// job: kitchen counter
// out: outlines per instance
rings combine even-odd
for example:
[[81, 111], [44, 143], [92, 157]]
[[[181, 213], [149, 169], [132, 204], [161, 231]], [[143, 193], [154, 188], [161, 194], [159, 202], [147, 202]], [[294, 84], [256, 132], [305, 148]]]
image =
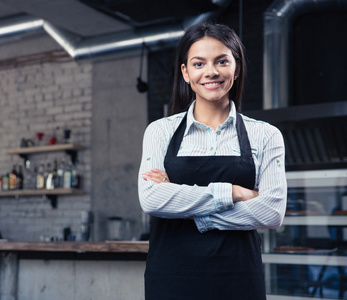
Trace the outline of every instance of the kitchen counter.
[[12, 299], [31, 300], [34, 294], [37, 300], [49, 299], [53, 300], [64, 299], [144, 299], [144, 287], [143, 276], [145, 269], [145, 262], [149, 246], [148, 241], [116, 241], [94, 242], [71, 242], [67, 241], [47, 242], [28, 242], [0, 240], [0, 275], [0, 299]]
[[88, 252], [97, 252], [126, 253], [147, 253], [149, 245], [147, 241], [117, 241], [95, 242], [67, 242], [63, 241], [53, 242], [31, 242], [9, 241], [0, 241], [0, 251], [21, 251], [56, 252], [75, 252], [79, 253]]
[[12, 252], [17, 254], [19, 258], [44, 259], [64, 259], [107, 260], [144, 260], [146, 259], [149, 246], [148, 241], [116, 241], [94, 242], [72, 242], [66, 241], [44, 242], [0, 241], [0, 252]]

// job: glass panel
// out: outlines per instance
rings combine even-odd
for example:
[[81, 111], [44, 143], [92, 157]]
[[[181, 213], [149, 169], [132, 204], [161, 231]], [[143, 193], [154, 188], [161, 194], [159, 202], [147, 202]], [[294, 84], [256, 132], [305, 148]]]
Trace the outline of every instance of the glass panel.
[[323, 299], [347, 299], [347, 170], [334, 170], [287, 172], [288, 186], [288, 200], [285, 219], [282, 226], [275, 230], [259, 230], [262, 240], [263, 258], [267, 292], [270, 300], [319, 298]]
[[265, 264], [263, 267], [271, 269], [271, 275], [266, 278], [267, 294], [285, 295], [289, 296], [321, 298], [336, 299], [346, 299], [347, 295], [347, 267], [333, 266], [298, 265], [272, 264]]
[[277, 252], [289, 252], [296, 253], [305, 252], [312, 253], [316, 250], [320, 250], [322, 255], [322, 250], [327, 250], [326, 254], [333, 252], [341, 254], [342, 253], [346, 254], [347, 246], [347, 235], [344, 227], [340, 226], [324, 226], [284, 225], [275, 231], [274, 239], [275, 239], [273, 247], [271, 250]]
[[347, 188], [344, 186], [337, 186], [335, 187], [309, 187], [289, 188], [288, 191], [287, 209], [286, 214], [287, 216], [308, 215], [347, 215]]

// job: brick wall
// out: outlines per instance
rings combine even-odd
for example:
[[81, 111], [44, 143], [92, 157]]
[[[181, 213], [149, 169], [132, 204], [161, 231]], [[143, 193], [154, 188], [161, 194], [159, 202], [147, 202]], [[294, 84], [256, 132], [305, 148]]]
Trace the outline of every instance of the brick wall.
[[[81, 210], [89, 210], [91, 206], [90, 192], [91, 170], [91, 156], [90, 152], [91, 136], [92, 101], [92, 65], [88, 63], [78, 64], [71, 61], [60, 63], [42, 63], [14, 68], [8, 66], [0, 71], [0, 174], [10, 172], [13, 164], [24, 163], [20, 156], [4, 154], [6, 149], [19, 147], [21, 138], [36, 140], [35, 132], [45, 132], [44, 143], [47, 143], [47, 139], [58, 126], [57, 134], [58, 140], [62, 141], [62, 135], [63, 129], [68, 128], [72, 130], [71, 141], [87, 148], [78, 154], [78, 169], [83, 175], [83, 189], [86, 195], [78, 196], [58, 196], [58, 209], [52, 209], [49, 201], [41, 196], [22, 196], [17, 199], [13, 197], [0, 197], [0, 231], [5, 238], [19, 240], [37, 240], [42, 236], [54, 236], [61, 237], [63, 228], [69, 226], [76, 235], [79, 231], [80, 215]], [[29, 156], [32, 165], [37, 165], [41, 162], [53, 161], [55, 159], [68, 161], [69, 157], [64, 152], [63, 153], [37, 154]]]

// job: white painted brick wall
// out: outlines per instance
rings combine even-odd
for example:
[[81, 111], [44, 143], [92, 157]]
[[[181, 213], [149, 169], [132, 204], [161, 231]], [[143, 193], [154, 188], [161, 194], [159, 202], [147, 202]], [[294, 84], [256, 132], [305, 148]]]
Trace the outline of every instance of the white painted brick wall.
[[[78, 238], [82, 210], [91, 210], [90, 192], [91, 188], [91, 130], [92, 108], [92, 64], [88, 63], [78, 64], [74, 62], [65, 63], [48, 63], [12, 69], [0, 70], [0, 175], [11, 171], [12, 165], [23, 161], [18, 156], [5, 155], [5, 149], [19, 147], [21, 137], [36, 140], [35, 132], [41, 131], [45, 133], [45, 142], [58, 126], [58, 140], [62, 141], [62, 132], [64, 127], [72, 130], [71, 141], [83, 145], [86, 149], [78, 153], [78, 167], [83, 176], [83, 189], [85, 194], [81, 196], [58, 196], [58, 209], [52, 209], [48, 200], [41, 196], [35, 197], [0, 197], [0, 230], [5, 238], [24, 241], [39, 240], [40, 236], [54, 236], [61, 237], [63, 228], [69, 226]], [[68, 160], [68, 156], [64, 152], [60, 153], [38, 154], [30, 155], [31, 162], [36, 165], [43, 161], [52, 161], [56, 158]]]

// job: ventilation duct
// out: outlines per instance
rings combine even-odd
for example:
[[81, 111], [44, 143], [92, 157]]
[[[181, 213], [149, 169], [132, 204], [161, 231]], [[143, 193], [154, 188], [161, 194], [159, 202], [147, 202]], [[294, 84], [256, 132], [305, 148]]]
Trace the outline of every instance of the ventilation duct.
[[134, 50], [140, 50], [144, 42], [147, 46], [157, 47], [161, 47], [169, 45], [177, 41], [184, 33], [184, 29], [190, 25], [216, 17], [222, 13], [225, 8], [229, 5], [232, 0], [213, 0], [212, 2], [220, 7], [219, 10], [206, 13], [193, 18], [187, 19], [180, 25], [165, 27], [158, 27], [146, 30], [118, 32], [117, 33], [88, 38], [82, 38], [63, 29], [59, 28], [48, 22], [31, 16], [23, 15], [4, 21], [0, 21], [0, 38], [17, 35], [30, 33], [42, 29], [47, 33], [76, 60], [101, 56], [108, 54], [114, 54], [128, 52]]
[[314, 12], [326, 10], [347, 10], [347, 0], [277, 0], [264, 12], [264, 65], [263, 74], [264, 78], [263, 101], [263, 109], [283, 108], [288, 106], [288, 82], [289, 66], [288, 57], [289, 45], [288, 41], [293, 20], [300, 15], [309, 12]]
[[29, 15], [19, 15], [14, 17], [4, 19], [0, 21], [0, 38], [9, 37], [18, 37], [22, 35], [30, 34], [35, 33], [42, 31], [44, 20], [36, 18]]
[[[57, 27], [44, 20], [28, 15], [20, 15], [9, 19], [1, 20], [0, 25], [0, 38], [18, 38], [24, 35], [34, 34], [41, 32], [45, 32], [50, 36], [63, 48], [68, 52], [71, 57], [77, 60], [87, 58], [99, 56], [112, 53], [119, 53], [135, 49], [140, 49], [143, 43], [154, 46], [160, 46], [167, 45], [176, 41], [183, 35], [184, 31], [183, 25], [174, 27], [163, 28], [144, 31], [137, 33], [125, 31], [106, 35], [88, 38], [82, 38], [63, 29]], [[198, 21], [198, 19], [193, 19], [190, 23]], [[199, 20], [203, 20], [201, 15]]]
[[160, 46], [167, 45], [176, 41], [184, 34], [184, 27], [171, 27], [161, 31], [145, 31], [140, 33], [128, 32], [124, 32], [106, 35], [98, 37], [83, 39], [66, 31], [56, 27], [46, 21], [43, 26], [44, 30], [61, 46], [68, 52], [70, 56], [77, 60], [99, 56], [114, 53], [121, 53], [132, 50], [140, 49], [143, 43], [149, 46]]

